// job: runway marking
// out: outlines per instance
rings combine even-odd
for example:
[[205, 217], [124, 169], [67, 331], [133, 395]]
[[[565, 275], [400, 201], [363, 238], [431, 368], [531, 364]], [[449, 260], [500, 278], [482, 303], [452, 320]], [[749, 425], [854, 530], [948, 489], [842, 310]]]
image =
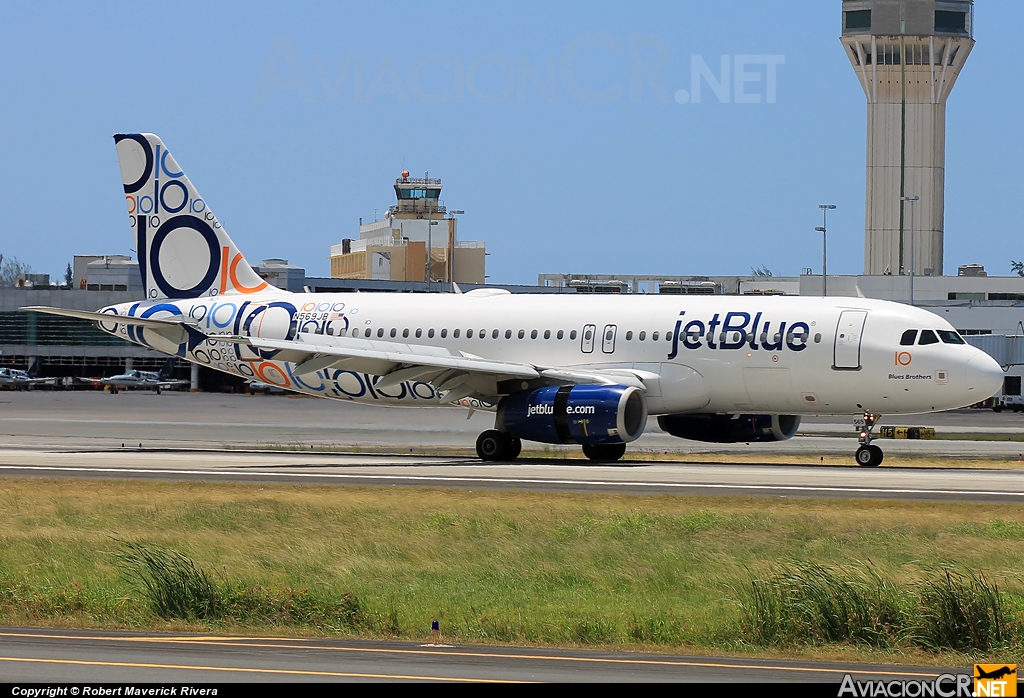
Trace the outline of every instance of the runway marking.
[[485, 683], [528, 683], [524, 681], [493, 679], [478, 679], [474, 678], [379, 674], [344, 672], [335, 672], [304, 670], [266, 669], [247, 667], [230, 667], [119, 662], [95, 661], [60, 659], [7, 657], [0, 657], [0, 661], [32, 663], [43, 663], [90, 666], [207, 671], [316, 676], [352, 678], [395, 679], [418, 681], [439, 681]]
[[299, 473], [295, 472], [196, 470], [43, 466], [28, 466], [0, 465], [0, 470], [52, 471], [78, 473], [195, 475], [231, 477], [329, 478], [334, 479], [458, 483], [538, 485], [575, 485], [652, 488], [753, 490], [758, 491], [826, 492], [866, 494], [916, 494], [992, 496], [1024, 498], [1024, 492], [977, 490], [954, 490], [932, 489], [849, 487], [841, 486], [810, 486], [657, 482], [531, 478], [364, 474], [344, 473]]
[[[862, 669], [739, 664], [677, 660], [630, 659], [574, 656], [461, 651], [449, 652], [421, 649], [373, 648], [302, 644], [277, 644], [260, 641], [264, 638], [242, 638], [249, 642], [233, 641], [233, 637], [208, 640], [204, 637], [192, 638], [137, 636], [114, 636], [68, 635], [0, 632], [0, 637], [13, 637], [153, 643], [163, 643], [208, 646], [320, 650], [342, 652], [361, 652], [383, 654], [450, 656], [477, 658], [520, 659], [593, 663], [710, 668], [726, 668], [838, 674], [853, 673], [884, 676], [906, 676], [931, 677], [938, 674]], [[286, 639], [293, 643], [301, 640]], [[275, 641], [279, 638], [267, 638]]]

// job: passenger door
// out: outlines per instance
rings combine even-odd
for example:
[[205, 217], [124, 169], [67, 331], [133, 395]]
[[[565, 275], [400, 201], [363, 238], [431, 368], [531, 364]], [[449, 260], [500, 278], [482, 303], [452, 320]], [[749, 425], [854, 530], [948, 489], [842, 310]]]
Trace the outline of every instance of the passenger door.
[[833, 368], [837, 370], [859, 370], [861, 366], [860, 357], [863, 329], [866, 323], [867, 311], [857, 310], [848, 310], [841, 313], [835, 336]]
[[592, 353], [594, 349], [596, 329], [596, 325], [592, 324], [588, 324], [584, 326], [581, 338], [581, 349], [583, 353]]
[[603, 332], [602, 351], [607, 354], [613, 353], [615, 349], [615, 341], [617, 329], [617, 325], [610, 324], [605, 326]]

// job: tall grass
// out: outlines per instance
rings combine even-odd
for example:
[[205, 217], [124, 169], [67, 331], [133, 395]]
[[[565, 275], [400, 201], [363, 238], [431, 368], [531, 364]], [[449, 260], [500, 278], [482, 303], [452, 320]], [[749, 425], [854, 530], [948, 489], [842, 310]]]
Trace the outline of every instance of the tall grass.
[[1006, 645], [1010, 638], [1005, 601], [997, 585], [981, 573], [961, 572], [946, 569], [926, 582], [921, 587], [919, 626], [917, 637], [919, 644], [930, 649], [948, 648], [958, 650], [985, 649]]
[[884, 648], [912, 645], [931, 650], [985, 651], [1008, 646], [1016, 639], [1015, 626], [1008, 625], [1006, 603], [996, 584], [981, 574], [944, 568], [930, 571], [928, 577], [914, 584], [901, 586], [882, 576], [872, 568], [827, 567], [799, 562], [778, 565], [767, 577], [751, 577], [743, 607], [743, 634], [751, 642], [760, 645], [851, 643]]
[[223, 598], [205, 571], [198, 567], [191, 558], [181, 552], [148, 546], [133, 542], [126, 542], [116, 556], [130, 577], [141, 585], [155, 613], [164, 619], [209, 619], [221, 617], [223, 609]]
[[237, 583], [213, 581], [208, 573], [182, 552], [126, 541], [115, 556], [122, 564], [122, 568], [144, 593], [153, 611], [163, 619], [235, 621], [248, 624], [303, 625], [336, 630], [357, 628], [365, 624], [365, 618], [357, 598], [352, 593], [344, 593], [338, 598], [301, 589], [264, 587], [260, 585], [248, 586]]

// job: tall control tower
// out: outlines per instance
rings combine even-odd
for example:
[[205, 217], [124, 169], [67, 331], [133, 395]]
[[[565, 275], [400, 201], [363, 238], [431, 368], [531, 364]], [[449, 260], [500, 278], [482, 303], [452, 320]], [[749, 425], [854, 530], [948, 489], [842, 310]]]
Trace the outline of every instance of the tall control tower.
[[[842, 42], [868, 100], [865, 271], [867, 275], [910, 274], [913, 249], [915, 275], [941, 275], [943, 270], [943, 229], [945, 138], [945, 103], [973, 45], [973, 0], [842, 0], [843, 24]], [[901, 197], [921, 197], [918, 202], [901, 201]], [[911, 242], [911, 208], [912, 204], [914, 238]]]

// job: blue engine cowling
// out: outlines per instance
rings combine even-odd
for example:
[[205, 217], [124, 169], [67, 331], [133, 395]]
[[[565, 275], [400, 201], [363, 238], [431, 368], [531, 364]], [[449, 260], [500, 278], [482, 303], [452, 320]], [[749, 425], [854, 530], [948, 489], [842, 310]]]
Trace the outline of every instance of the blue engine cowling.
[[801, 420], [800, 416], [789, 415], [713, 414], [671, 414], [657, 417], [661, 429], [673, 436], [690, 440], [718, 443], [754, 442], [771, 442], [787, 440], [795, 435]]
[[502, 399], [498, 406], [496, 428], [522, 439], [546, 443], [609, 444], [626, 443], [636, 440], [644, 431], [648, 415], [645, 395], [639, 388], [620, 385], [576, 385], [572, 386], [546, 386], [533, 391], [513, 394]]

